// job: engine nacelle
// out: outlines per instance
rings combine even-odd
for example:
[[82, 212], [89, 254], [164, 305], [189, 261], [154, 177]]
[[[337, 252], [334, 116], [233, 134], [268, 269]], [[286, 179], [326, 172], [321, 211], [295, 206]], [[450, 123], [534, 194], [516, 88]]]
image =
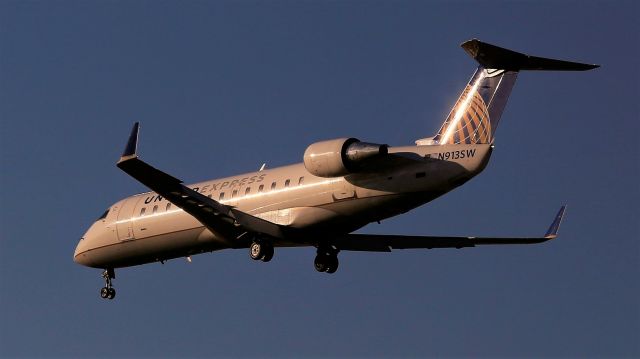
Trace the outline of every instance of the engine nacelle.
[[361, 170], [364, 164], [369, 160], [376, 157], [388, 154], [388, 145], [362, 142], [354, 138], [341, 138], [332, 140], [317, 142], [308, 146], [304, 154], [304, 164], [306, 168], [311, 174], [321, 177], [338, 177], [357, 172]]

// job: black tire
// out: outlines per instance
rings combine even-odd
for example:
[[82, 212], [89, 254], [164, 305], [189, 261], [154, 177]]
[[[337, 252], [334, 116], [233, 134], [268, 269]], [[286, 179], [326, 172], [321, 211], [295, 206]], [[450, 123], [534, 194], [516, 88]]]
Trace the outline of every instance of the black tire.
[[249, 250], [250, 257], [254, 260], [258, 260], [262, 259], [265, 255], [265, 246], [258, 242], [254, 242], [250, 245]]
[[329, 256], [328, 267], [326, 270], [326, 273], [332, 274], [336, 272], [339, 266], [339, 261], [337, 257], [338, 256], [331, 256], [330, 258]]
[[109, 288], [105, 287], [103, 287], [102, 289], [101, 287], [100, 294], [101, 298], [106, 299], [109, 297]]
[[319, 272], [326, 272], [328, 267], [328, 263], [327, 258], [329, 258], [325, 255], [318, 254], [315, 258], [314, 263], [314, 268]]
[[112, 300], [113, 299], [115, 298], [116, 292], [114, 288], [108, 288], [108, 299]]
[[264, 256], [260, 259], [264, 262], [268, 262], [273, 258], [274, 254], [274, 247], [270, 245], [265, 245], [264, 253]]

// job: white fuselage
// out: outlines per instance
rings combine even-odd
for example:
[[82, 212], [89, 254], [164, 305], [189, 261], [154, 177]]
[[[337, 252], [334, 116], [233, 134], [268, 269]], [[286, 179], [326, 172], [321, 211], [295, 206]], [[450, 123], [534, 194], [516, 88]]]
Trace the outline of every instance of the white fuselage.
[[[307, 236], [276, 241], [275, 246], [296, 246], [315, 245], [318, 238], [349, 233], [369, 223], [400, 214], [427, 202], [462, 184], [483, 170], [491, 153], [491, 144], [415, 146], [389, 148], [389, 153], [394, 159], [394, 165], [381, 172], [352, 174], [342, 177], [324, 178], [311, 175], [301, 163], [232, 177], [201, 182], [188, 186], [198, 192], [224, 204], [236, 207], [242, 211], [274, 223], [298, 229]], [[192, 216], [154, 192], [147, 192], [120, 200], [111, 206], [106, 216], [95, 222], [81, 239], [75, 251], [74, 260], [84, 265], [101, 268], [114, 268], [136, 265], [222, 249], [246, 247], [245, 242], [216, 233], [215, 229], [207, 228]]]

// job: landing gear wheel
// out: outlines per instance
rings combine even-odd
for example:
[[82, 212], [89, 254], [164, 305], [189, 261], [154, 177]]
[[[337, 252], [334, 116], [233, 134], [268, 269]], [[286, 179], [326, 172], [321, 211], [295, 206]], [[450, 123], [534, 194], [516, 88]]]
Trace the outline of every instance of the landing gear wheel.
[[338, 252], [337, 248], [329, 247], [319, 247], [314, 262], [314, 268], [319, 272], [325, 272], [331, 274], [336, 272], [339, 266], [339, 261], [337, 256]]
[[261, 241], [254, 241], [250, 246], [249, 251], [250, 257], [254, 260], [260, 260], [264, 262], [269, 262], [273, 258], [274, 252], [274, 248], [270, 243]]
[[271, 246], [266, 246], [264, 256], [260, 259], [264, 262], [268, 262], [273, 258], [274, 252], [274, 248]]
[[329, 258], [329, 262], [327, 270], [326, 268], [326, 273], [332, 274], [336, 272], [339, 266], [339, 262], [337, 256], [332, 256], [330, 257]]
[[261, 243], [257, 242], [253, 242], [250, 246], [249, 250], [251, 259], [255, 260], [259, 260], [263, 258], [265, 255], [265, 249], [263, 245]]
[[112, 281], [115, 277], [115, 273], [113, 269], [107, 269], [103, 271], [102, 276], [104, 278], [105, 282], [105, 287], [101, 288], [100, 293], [101, 298], [106, 299], [110, 299], [110, 300], [115, 298], [116, 292], [114, 288], [112, 286]]
[[326, 255], [320, 255], [320, 254], [315, 257], [314, 264], [316, 271], [321, 272], [326, 272], [327, 268], [328, 268], [327, 257]]

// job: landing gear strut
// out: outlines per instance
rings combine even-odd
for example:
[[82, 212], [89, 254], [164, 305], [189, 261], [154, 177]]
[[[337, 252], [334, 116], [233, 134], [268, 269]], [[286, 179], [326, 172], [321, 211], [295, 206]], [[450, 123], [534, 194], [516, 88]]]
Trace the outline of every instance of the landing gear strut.
[[249, 253], [251, 258], [255, 260], [261, 260], [264, 262], [269, 262], [273, 258], [274, 252], [274, 248], [272, 244], [265, 241], [253, 241], [249, 248]]
[[319, 272], [325, 272], [331, 274], [336, 272], [339, 266], [339, 261], [337, 256], [338, 250], [332, 247], [318, 247], [317, 254], [314, 261], [314, 265], [315, 269]]
[[110, 268], [103, 271], [102, 276], [105, 280], [105, 287], [101, 288], [100, 294], [103, 299], [109, 299], [111, 300], [115, 298], [116, 292], [112, 285], [112, 279], [115, 279], [115, 270]]

